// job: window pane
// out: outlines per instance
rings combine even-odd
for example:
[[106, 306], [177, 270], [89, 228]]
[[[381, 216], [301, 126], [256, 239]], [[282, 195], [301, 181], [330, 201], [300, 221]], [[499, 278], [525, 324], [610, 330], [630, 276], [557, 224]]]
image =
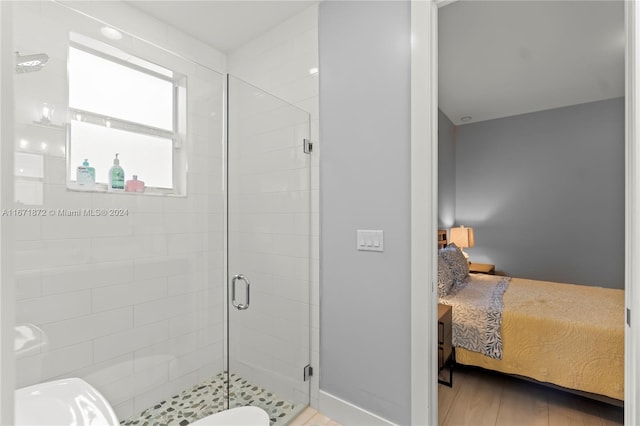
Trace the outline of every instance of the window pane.
[[173, 131], [173, 86], [171, 82], [108, 60], [76, 48], [70, 47], [69, 52], [69, 103], [70, 107], [163, 129]]
[[171, 139], [135, 133], [72, 120], [71, 124], [70, 145], [70, 179], [76, 181], [76, 169], [86, 158], [95, 169], [96, 183], [108, 183], [108, 171], [112, 167], [115, 153], [119, 153], [120, 165], [125, 171], [125, 180], [130, 180], [134, 174], [149, 187], [164, 188], [173, 188], [173, 166], [172, 161], [173, 143]]

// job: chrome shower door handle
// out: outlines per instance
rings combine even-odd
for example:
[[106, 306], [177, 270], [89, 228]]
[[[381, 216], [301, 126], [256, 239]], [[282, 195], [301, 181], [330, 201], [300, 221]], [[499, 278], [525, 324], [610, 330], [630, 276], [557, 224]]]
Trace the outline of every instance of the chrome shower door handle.
[[[249, 308], [250, 300], [250, 283], [248, 279], [242, 274], [238, 274], [233, 277], [231, 285], [232, 300], [232, 304], [236, 309], [241, 310], [245, 310]], [[236, 297], [236, 282], [240, 280], [244, 281], [246, 285], [246, 303], [242, 304], [237, 302]]]

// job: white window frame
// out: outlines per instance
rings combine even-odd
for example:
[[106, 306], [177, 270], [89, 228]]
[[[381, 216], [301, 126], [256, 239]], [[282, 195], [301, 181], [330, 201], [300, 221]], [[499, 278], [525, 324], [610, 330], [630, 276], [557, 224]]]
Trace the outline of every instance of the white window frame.
[[[94, 112], [68, 106], [70, 122], [80, 116], [82, 122], [111, 128], [138, 134], [172, 139], [172, 188], [162, 188], [146, 186], [144, 194], [186, 195], [186, 154], [183, 149], [183, 142], [186, 138], [186, 107], [187, 77], [172, 71], [173, 77], [168, 76], [101, 51], [76, 41], [70, 40], [69, 45], [69, 50], [74, 48], [101, 58], [160, 79], [170, 82], [173, 86], [172, 101], [172, 130], [167, 130], [144, 124], [119, 118], [104, 115]], [[73, 166], [70, 162], [72, 146], [70, 124], [69, 124], [66, 147], [67, 169], [67, 189], [87, 191], [85, 187], [79, 185], [73, 178]], [[97, 183], [88, 191], [99, 192], [107, 192], [107, 184]], [[146, 60], [135, 55], [128, 54], [144, 61]], [[163, 65], [159, 67], [167, 69]]]

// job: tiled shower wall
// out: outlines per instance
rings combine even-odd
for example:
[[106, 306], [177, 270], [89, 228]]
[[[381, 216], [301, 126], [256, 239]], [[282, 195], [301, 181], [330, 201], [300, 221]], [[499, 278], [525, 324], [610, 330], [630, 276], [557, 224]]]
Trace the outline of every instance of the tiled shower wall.
[[311, 313], [311, 365], [314, 370], [314, 375], [311, 379], [311, 406], [318, 407], [319, 377], [319, 171], [319, 163], [320, 149], [318, 125], [319, 121], [318, 50], [318, 38], [317, 5], [314, 5], [264, 34], [260, 37], [228, 54], [227, 58], [228, 72], [281, 98], [310, 113], [311, 117], [311, 138], [314, 143], [314, 151], [311, 157], [310, 195], [311, 199], [311, 258], [310, 267], [311, 291], [309, 308]]
[[[221, 75], [156, 49], [149, 49], [150, 60], [181, 71], [188, 77], [188, 184], [186, 197], [78, 192], [66, 190], [65, 129], [34, 124], [42, 101], [55, 105], [53, 124], [62, 125], [66, 119], [66, 53], [69, 29], [100, 37], [93, 22], [53, 2], [15, 2], [14, 7], [14, 44], [23, 54], [45, 52], [52, 58], [42, 71], [15, 76], [16, 125], [15, 207], [45, 209], [122, 209], [128, 213], [119, 217], [14, 217], [16, 238], [17, 324], [40, 326], [47, 338], [17, 356], [17, 387], [62, 377], [81, 376], [105, 394], [122, 420], [224, 369], [223, 348], [223, 263], [222, 120]], [[118, 2], [89, 2], [79, 4], [107, 22], [141, 35], [152, 42], [221, 69], [225, 58], [218, 52]], [[146, 43], [126, 37], [121, 42], [135, 50], [144, 51]], [[133, 173], [121, 159], [128, 179]]]

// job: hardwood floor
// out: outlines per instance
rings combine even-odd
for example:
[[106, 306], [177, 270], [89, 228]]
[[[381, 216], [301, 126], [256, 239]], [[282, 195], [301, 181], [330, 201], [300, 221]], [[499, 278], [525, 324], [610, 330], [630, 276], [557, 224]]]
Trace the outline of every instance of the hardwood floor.
[[439, 384], [439, 422], [440, 426], [487, 425], [503, 425], [507, 426], [544, 425], [554, 426], [559, 425], [600, 425], [604, 426], [623, 425], [624, 409], [526, 381], [471, 368], [457, 367], [454, 371], [453, 389]]
[[340, 426], [339, 424], [311, 407], [307, 407], [301, 414], [291, 421], [288, 426]]

